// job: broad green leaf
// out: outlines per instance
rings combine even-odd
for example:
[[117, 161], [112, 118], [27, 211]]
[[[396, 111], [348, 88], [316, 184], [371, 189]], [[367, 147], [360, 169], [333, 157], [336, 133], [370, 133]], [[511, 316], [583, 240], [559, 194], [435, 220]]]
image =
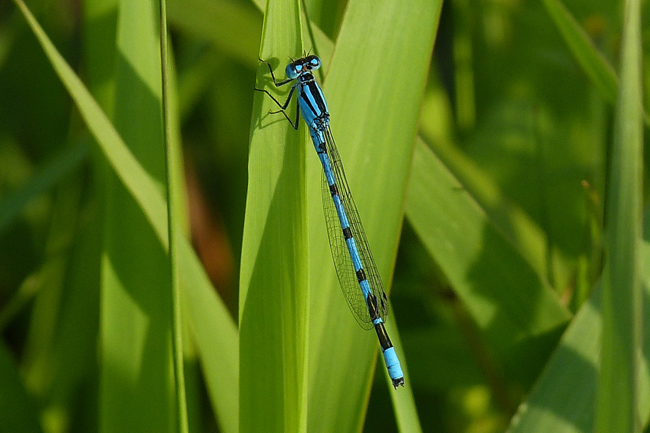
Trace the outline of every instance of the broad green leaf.
[[[305, 131], [303, 126], [296, 133], [281, 114], [271, 114], [279, 108], [266, 94], [256, 91], [252, 121], [248, 171], [249, 175], [240, 276], [240, 430], [246, 432], [307, 431], [307, 335], [309, 286], [305, 184]], [[268, 2], [263, 29], [260, 58], [270, 61], [278, 77], [284, 77], [282, 64], [289, 56], [298, 56], [302, 53], [301, 18], [297, 1]], [[256, 87], [266, 89], [285, 101], [289, 85], [279, 92], [273, 85], [267, 64], [259, 64]], [[290, 116], [296, 115], [292, 108]]]
[[606, 263], [603, 278], [601, 368], [598, 387], [596, 421], [596, 430], [602, 433], [627, 432], [641, 432], [638, 408], [640, 367], [637, 352], [641, 346], [642, 332], [641, 230], [643, 193], [643, 110], [641, 23], [641, 2], [637, 0], [626, 0], [625, 6], [620, 66], [620, 82], [616, 107], [606, 210]]
[[[407, 181], [420, 106], [441, 6], [440, 2], [420, 1], [413, 3], [386, 1], [368, 3], [351, 1], [348, 6], [331, 61], [325, 65], [327, 74], [323, 88], [331, 115], [331, 127], [373, 254], [386, 287], [390, 287], [392, 272], [401, 226]], [[377, 336], [372, 332], [365, 332], [357, 325], [346, 304], [336, 276], [327, 239], [321, 200], [321, 168], [314, 150], [309, 144], [307, 185], [309, 202], [311, 283], [310, 288], [310, 350], [309, 431], [353, 431], [361, 429], [378, 349]], [[406, 388], [390, 391], [398, 411], [397, 418], [401, 429], [417, 427], [418, 422], [410, 391], [407, 361], [402, 354], [401, 362], [405, 372]], [[387, 328], [397, 347], [399, 339], [391, 323], [399, 322], [399, 317], [390, 315]], [[382, 357], [376, 367], [382, 369], [390, 384]]]
[[449, 280], [452, 286], [488, 340], [499, 361], [512, 380], [530, 384], [537, 375], [555, 342], [570, 316], [552, 291], [513, 245], [493, 223], [442, 163], [422, 142], [418, 142], [415, 150], [406, 210], [407, 216], [416, 232]]

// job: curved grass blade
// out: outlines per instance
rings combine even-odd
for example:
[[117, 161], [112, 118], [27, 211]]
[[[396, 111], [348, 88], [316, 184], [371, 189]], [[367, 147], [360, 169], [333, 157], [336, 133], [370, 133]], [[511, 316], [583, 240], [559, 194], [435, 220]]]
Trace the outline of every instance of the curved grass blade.
[[[202, 271], [197, 258], [187, 240], [181, 234], [180, 229], [177, 233], [181, 258], [179, 263], [181, 276], [185, 290], [196, 296], [188, 296], [190, 307], [194, 310], [190, 315], [194, 331], [197, 335], [198, 347], [204, 370], [209, 372], [207, 385], [215, 405], [215, 413], [220, 414], [220, 425], [228, 427], [224, 431], [235, 431], [237, 424], [238, 381], [232, 379], [238, 376], [238, 349], [232, 342], [238, 340], [236, 327]], [[133, 156], [96, 102], [53, 45], [22, 1], [16, 0], [17, 5], [27, 20], [53, 66], [78, 108], [85, 122], [111, 166], [123, 183], [134, 197], [149, 221], [162, 245], [167, 249], [167, 222], [165, 212], [165, 201], [155, 182]], [[211, 321], [193, 319], [195, 310], [198, 317], [206, 316], [204, 312], [208, 305], [219, 305], [219, 309], [212, 312], [213, 316]], [[215, 352], [208, 344], [219, 346], [219, 350]], [[212, 299], [210, 304], [205, 303], [204, 299]]]

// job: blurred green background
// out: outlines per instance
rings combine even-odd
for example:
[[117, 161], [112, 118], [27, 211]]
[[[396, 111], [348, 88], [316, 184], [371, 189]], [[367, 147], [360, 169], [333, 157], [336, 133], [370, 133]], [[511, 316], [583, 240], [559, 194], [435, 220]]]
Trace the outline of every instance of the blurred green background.
[[[548, 12], [548, 3], [534, 0], [452, 0], [443, 4], [420, 113], [419, 138], [457, 180], [500, 237], [525, 261], [564, 317], [516, 349], [499, 343], [498, 329], [489, 330], [475, 312], [484, 308], [476, 297], [465, 298], [449, 269], [454, 258], [439, 256], [427, 240], [412, 197], [408, 195], [391, 290], [392, 317], [397, 320], [419, 420], [423, 431], [483, 433], [505, 431], [517, 409], [541, 378], [568, 323], [587, 301], [602, 272], [605, 193], [613, 120], [613, 102], [592, 82]], [[8, 1], [0, 3], [0, 328], [2, 335], [0, 374], [23, 394], [0, 394], [0, 431], [14, 431], [73, 432], [101, 430], [99, 336], [101, 319], [100, 270], [106, 170], [79, 113], [16, 5]], [[239, 275], [248, 177], [248, 155], [255, 80], [263, 17], [258, 5], [244, 0], [171, 0], [167, 8], [177, 83], [178, 110], [188, 206], [187, 221], [192, 243], [215, 289], [237, 324]], [[117, 15], [113, 2], [36, 0], [27, 4], [54, 44], [110, 116], [113, 109], [115, 42]], [[609, 64], [618, 65], [623, 4], [603, 0], [566, 0], [563, 4]], [[366, 408], [363, 431], [393, 431], [398, 427], [382, 365], [378, 364]], [[191, 431], [223, 431], [210, 402], [200, 367], [187, 361]], [[336, 41], [347, 6], [346, 0], [307, 1], [308, 16], [331, 41]], [[592, 421], [571, 420], [567, 431], [588, 431]], [[576, 418], [592, 418], [594, 408], [588, 404], [576, 412]], [[475, 267], [473, 278], [481, 280], [485, 268]], [[21, 423], [11, 425], [12, 412], [20, 415]], [[497, 290], [502, 280], [485, 281]], [[641, 415], [647, 427], [648, 411]], [[511, 364], [526, 359], [526, 366]]]

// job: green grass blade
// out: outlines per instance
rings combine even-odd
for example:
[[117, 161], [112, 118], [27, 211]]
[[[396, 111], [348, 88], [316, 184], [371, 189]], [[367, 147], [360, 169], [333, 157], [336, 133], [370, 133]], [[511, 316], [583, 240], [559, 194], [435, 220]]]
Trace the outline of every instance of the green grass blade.
[[[314, 24], [303, 19], [302, 23], [303, 27], [304, 41], [304, 48], [308, 51], [319, 56], [323, 62], [324, 66], [328, 66], [331, 55], [334, 47], [332, 42], [322, 30]], [[264, 0], [253, 0], [253, 2], [258, 9], [263, 12], [265, 7], [265, 3]], [[317, 71], [318, 79], [322, 78], [321, 71], [326, 68], [322, 68]]]
[[167, 247], [166, 230], [165, 203], [159, 190], [151, 176], [146, 172], [135, 158], [96, 102], [76, 75], [58, 52], [43, 30], [21, 0], [15, 0], [42, 46], [52, 65], [79, 109], [84, 120], [112, 166], [124, 184], [142, 207], [162, 243]]
[[170, 0], [168, 4], [168, 18], [170, 23], [187, 32], [208, 39], [218, 47], [244, 64], [253, 67], [257, 64], [256, 56], [260, 38], [260, 25], [262, 16], [248, 5], [240, 2], [199, 0]]
[[[534, 433], [553, 432], [558, 433], [593, 432], [595, 423], [595, 404], [600, 362], [602, 327], [601, 301], [602, 285], [599, 283], [565, 332], [560, 343], [528, 398], [520, 406], [517, 414], [512, 421], [507, 433]], [[650, 418], [650, 334], [644, 333], [642, 351], [643, 361], [639, 379], [639, 387], [640, 393], [637, 406], [643, 425], [647, 425]], [[643, 279], [646, 283], [643, 293], [643, 304], [644, 310], [650, 306], [650, 261], [650, 210], [646, 210], [644, 219], [643, 266]], [[643, 315], [643, 329], [650, 329], [650, 315]]]
[[519, 408], [518, 413], [513, 417], [508, 433], [516, 433], [553, 432], [557, 433], [592, 432], [594, 424], [594, 403], [598, 372], [601, 329], [600, 302], [601, 287], [599, 283], [591, 296], [584, 304], [568, 328], [539, 380], [526, 400]]
[[[236, 432], [237, 404], [238, 382], [232, 378], [237, 378], [238, 356], [237, 345], [232, 343], [237, 340], [237, 330], [220, 299], [214, 293], [214, 289], [207, 279], [195, 254], [185, 238], [181, 235], [178, 241], [181, 254], [180, 271], [185, 290], [188, 292], [189, 304], [193, 310], [190, 316], [204, 317], [210, 314], [214, 314], [213, 320], [193, 320], [192, 327], [197, 336], [198, 347], [206, 377], [210, 378], [207, 385], [221, 426], [230, 426], [222, 431]], [[55, 70], [71, 96], [98, 145], [119, 178], [136, 200], [149, 221], [160, 243], [167, 249], [167, 224], [164, 198], [156, 183], [135, 158], [86, 88], [58, 52], [22, 1], [15, 1], [24, 15]], [[209, 313], [207, 308], [217, 308]]]
[[544, 6], [578, 62], [584, 71], [598, 90], [602, 97], [613, 104], [616, 100], [617, 88], [617, 77], [612, 67], [596, 48], [590, 38], [583, 30], [563, 4], [558, 0], [543, 0]]
[[601, 353], [601, 373], [599, 379], [597, 403], [596, 430], [602, 433], [615, 432], [640, 432], [641, 428], [638, 411], [639, 385], [639, 367], [637, 355], [641, 341], [641, 262], [640, 253], [642, 204], [643, 200], [643, 112], [641, 25], [641, 5], [639, 0], [627, 0], [625, 4], [620, 66], [620, 85], [614, 121], [614, 131], [606, 212], [607, 231], [605, 248], [607, 259], [603, 280], [603, 329]]
[[175, 231], [184, 225], [177, 223], [178, 216], [184, 214], [178, 210], [183, 209], [181, 165], [179, 156], [180, 152], [180, 144], [177, 135], [172, 134], [173, 120], [179, 121], [177, 117], [172, 118], [172, 101], [170, 83], [169, 53], [167, 27], [166, 0], [159, 0], [160, 57], [162, 86], [161, 87], [162, 123], [165, 160], [169, 249], [168, 252], [171, 286], [170, 296], [172, 304], [172, 358], [173, 362], [175, 391], [174, 396], [177, 418], [176, 432], [185, 433], [189, 432], [184, 371], [181, 311], [181, 294], [178, 264], [178, 244]]
[[66, 299], [65, 292], [66, 269], [68, 264], [70, 245], [73, 239], [79, 216], [79, 204], [81, 192], [80, 183], [72, 176], [60, 185], [52, 213], [51, 225], [45, 246], [44, 263], [32, 277], [32, 284], [37, 286], [29, 332], [25, 343], [23, 361], [26, 367], [25, 378], [28, 387], [31, 391], [41, 395], [47, 392], [52, 379], [56, 375], [50, 358], [57, 348], [55, 343], [58, 333], [58, 328], [61, 312]]
[[43, 432], [38, 421], [38, 412], [32, 404], [28, 395], [24, 387], [18, 370], [7, 347], [1, 341], [0, 349], [0, 430], [9, 432], [38, 433]]
[[[78, 390], [86, 384], [89, 377], [97, 378], [97, 338], [99, 331], [100, 260], [102, 249], [102, 238], [103, 228], [99, 203], [93, 203], [89, 213], [81, 212], [82, 229], [75, 232], [75, 242], [67, 265], [64, 291], [53, 352], [47, 362], [53, 374], [50, 390], [52, 396], [43, 412], [44, 416], [47, 420], [47, 429], [58, 429], [65, 430], [64, 426], [79, 422], [85, 416], [79, 412]], [[86, 403], [96, 412], [99, 403], [94, 399]]]
[[[156, 238], [156, 234], [133, 197], [110, 171], [107, 176], [105, 224], [100, 305], [100, 328], [101, 350], [99, 427], [102, 432], [126, 431], [175, 431], [177, 415], [174, 403], [174, 383], [169, 372], [173, 370], [171, 338], [172, 332], [172, 293], [168, 251]], [[141, 2], [120, 1], [118, 11], [114, 119], [115, 126], [137, 159], [160, 185], [165, 183], [164, 131], [161, 120], [162, 95], [159, 24], [156, 3], [152, 0]], [[169, 243], [169, 231], [164, 235]], [[163, 215], [167, 218], [166, 208]]]
[[[401, 364], [405, 377], [412, 378], [405, 386], [404, 390], [409, 392], [400, 392], [390, 391], [395, 414], [398, 431], [416, 433], [422, 431], [412, 390], [414, 381], [409, 372], [407, 363], [404, 361]], [[397, 354], [400, 360], [407, 360], [406, 359], [401, 338], [395, 320], [386, 322], [386, 328], [396, 349]], [[384, 368], [382, 360], [378, 360], [378, 368]]]
[[84, 0], [83, 17], [85, 27], [84, 36], [84, 55], [86, 59], [87, 76], [88, 86], [94, 98], [107, 113], [113, 113], [113, 104], [115, 87], [116, 39], [118, 0]]
[[[643, 345], [644, 363], [638, 365], [641, 297], [639, 275], [642, 269], [644, 280], [648, 280], [650, 273], [649, 254], [650, 212], [646, 213], [645, 265], [641, 268], [639, 254], [641, 186], [642, 107], [640, 97], [640, 44], [638, 23], [639, 4], [627, 9], [638, 15], [625, 25], [633, 36], [627, 36], [622, 58], [621, 89], [617, 109], [611, 181], [608, 197], [608, 263], [602, 286], [598, 285], [569, 328], [540, 380], [512, 423], [510, 432], [543, 432], [640, 431], [640, 419], [646, 424], [650, 414], [647, 360], [650, 353], [650, 338], [645, 337]], [[650, 295], [650, 286], [646, 286], [643, 298], [645, 305]], [[648, 315], [644, 315], [643, 321], [648, 323]]]
[[206, 385], [220, 429], [223, 433], [234, 433], [238, 432], [239, 414], [239, 357], [237, 328], [224, 304], [212, 286], [207, 275], [191, 246], [179, 232], [179, 266], [182, 277], [183, 301], [189, 308], [190, 313], [188, 318], [198, 350], [204, 375], [206, 379]]
[[[352, 1], [348, 6], [331, 62], [325, 66], [328, 73], [323, 87], [331, 115], [332, 129], [371, 248], [385, 285], [389, 287], [401, 226], [406, 187], [420, 106], [441, 6], [440, 2], [420, 1], [413, 3], [386, 1], [368, 3]], [[375, 334], [361, 330], [351, 315], [339, 288], [326, 235], [321, 196], [321, 168], [314, 151], [309, 151], [307, 184], [309, 200], [311, 283], [309, 431], [356, 431], [362, 427], [378, 346]], [[396, 406], [399, 411], [400, 425], [417, 425], [418, 421], [410, 401], [410, 378], [406, 377], [406, 389], [390, 390], [400, 402]], [[387, 375], [381, 358], [377, 366]], [[399, 317], [390, 316], [388, 322], [399, 322]], [[407, 359], [401, 357], [402, 366], [406, 367]], [[392, 338], [399, 340], [393, 331]]]
[[[281, 114], [275, 115], [268, 113], [279, 109], [267, 95], [256, 91], [252, 118], [249, 160], [249, 176], [242, 251], [240, 281], [240, 431], [305, 431], [307, 415], [307, 335], [309, 287], [305, 184], [305, 139], [304, 126], [295, 132]], [[270, 0], [267, 5], [262, 35], [260, 58], [271, 61], [279, 79], [284, 78], [283, 67], [289, 56], [296, 57], [302, 53], [300, 13], [298, 1], [275, 2]], [[265, 88], [284, 100], [289, 89], [277, 91], [272, 83], [267, 65], [259, 64], [256, 86]], [[292, 108], [289, 115], [296, 115]]]
[[[423, 117], [420, 125], [421, 131], [420, 135], [436, 155], [460, 183], [463, 187], [484, 211], [490, 220], [502, 234], [525, 259], [542, 280], [550, 280], [554, 272], [553, 266], [549, 263], [547, 239], [547, 235], [537, 223], [517, 203], [505, 196], [495, 179], [491, 177], [476, 163], [465, 154], [454, 144], [450, 143], [445, 134], [430, 131], [426, 123], [451, 121], [449, 114], [440, 106], [441, 102], [434, 100], [440, 98], [434, 98], [424, 110]], [[554, 250], [551, 262], [558, 264], [563, 262]]]
[[491, 347], [510, 379], [532, 384], [554, 344], [558, 334], [571, 316], [535, 271], [491, 221], [441, 162], [422, 142], [418, 142], [414, 156], [406, 210], [407, 217], [425, 246], [438, 263], [453, 287], [490, 343]]
[[13, 220], [32, 199], [51, 188], [65, 176], [78, 167], [88, 154], [88, 145], [85, 143], [80, 143], [75, 146], [66, 149], [49, 162], [43, 167], [39, 169], [36, 175], [27, 184], [11, 195], [3, 198], [0, 204], [0, 234], [2, 234]]

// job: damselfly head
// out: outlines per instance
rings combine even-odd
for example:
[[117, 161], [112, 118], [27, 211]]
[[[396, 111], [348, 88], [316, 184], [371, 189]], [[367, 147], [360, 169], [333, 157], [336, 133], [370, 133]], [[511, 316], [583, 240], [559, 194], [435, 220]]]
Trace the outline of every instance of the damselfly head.
[[318, 69], [321, 65], [321, 60], [315, 55], [309, 55], [299, 59], [292, 62], [287, 65], [285, 72], [287, 77], [291, 79], [294, 79], [303, 74], [315, 69]]

